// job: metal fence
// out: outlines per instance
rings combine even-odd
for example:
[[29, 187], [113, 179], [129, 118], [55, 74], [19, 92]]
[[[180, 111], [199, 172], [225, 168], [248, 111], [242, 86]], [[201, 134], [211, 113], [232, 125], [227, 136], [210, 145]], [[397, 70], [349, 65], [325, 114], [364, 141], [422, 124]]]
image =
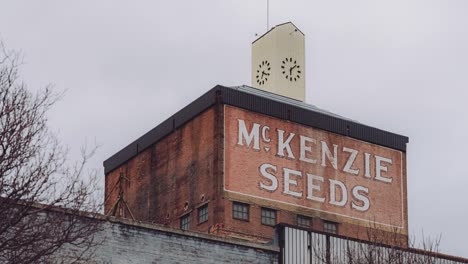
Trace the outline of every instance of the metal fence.
[[283, 264], [382, 264], [386, 263], [405, 264], [411, 263], [422, 264], [449, 264], [468, 263], [468, 261], [460, 258], [448, 256], [431, 252], [424, 252], [420, 250], [399, 248], [375, 244], [369, 242], [322, 233], [283, 225], [277, 226], [278, 243], [280, 247], [280, 263]]

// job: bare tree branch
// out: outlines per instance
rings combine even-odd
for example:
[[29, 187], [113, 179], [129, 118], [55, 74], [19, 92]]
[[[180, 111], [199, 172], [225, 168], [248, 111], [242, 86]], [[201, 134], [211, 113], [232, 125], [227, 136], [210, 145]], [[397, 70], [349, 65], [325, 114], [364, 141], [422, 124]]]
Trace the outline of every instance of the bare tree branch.
[[[56, 263], [85, 263], [92, 255], [92, 248], [97, 244], [93, 235], [99, 228], [99, 221], [89, 221], [79, 215], [86, 210], [88, 217], [98, 213], [101, 207], [93, 195], [96, 190], [96, 173], [84, 174], [84, 168], [97, 149], [82, 149], [82, 159], [73, 166], [69, 166], [67, 162], [68, 149], [61, 145], [56, 135], [50, 132], [47, 125], [47, 113], [62, 95], [56, 92], [49, 86], [35, 93], [30, 92], [24, 83], [19, 80], [18, 69], [21, 62], [19, 53], [7, 50], [0, 41], [0, 216], [0, 263], [35, 263], [39, 262]], [[60, 257], [53, 255], [60, 251]], [[74, 250], [62, 250], [68, 247]]]

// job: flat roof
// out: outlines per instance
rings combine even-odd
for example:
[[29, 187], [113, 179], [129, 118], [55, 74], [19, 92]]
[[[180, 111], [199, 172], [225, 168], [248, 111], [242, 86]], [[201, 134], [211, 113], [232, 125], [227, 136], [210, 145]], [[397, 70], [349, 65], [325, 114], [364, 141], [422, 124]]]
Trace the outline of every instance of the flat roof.
[[408, 137], [375, 128], [341, 116], [300, 101], [274, 94], [251, 87], [247, 86], [225, 87], [227, 86], [217, 85], [185, 107], [157, 126], [104, 161], [104, 171], [106, 175], [112, 171], [189, 121], [210, 107], [218, 103], [233, 106], [312, 127], [357, 139], [371, 143], [406, 152], [406, 145], [409, 141]]

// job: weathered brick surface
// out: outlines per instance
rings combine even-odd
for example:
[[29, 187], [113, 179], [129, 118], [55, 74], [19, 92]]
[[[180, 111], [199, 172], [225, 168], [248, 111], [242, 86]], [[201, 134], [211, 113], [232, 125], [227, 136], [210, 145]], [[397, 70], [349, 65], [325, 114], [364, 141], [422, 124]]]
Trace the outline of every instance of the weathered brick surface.
[[[259, 242], [267, 242], [274, 239], [274, 227], [261, 224], [261, 208], [265, 207], [273, 209], [278, 209], [277, 214], [277, 223], [297, 225], [297, 215], [308, 216], [312, 219], [310, 229], [318, 231], [323, 231], [324, 221], [322, 215], [310, 210], [295, 210], [287, 211], [277, 208], [275, 202], [262, 202], [250, 199], [240, 198], [238, 199], [224, 199], [225, 212], [224, 217], [223, 227], [218, 230], [218, 234], [227, 237], [232, 237]], [[344, 236], [365, 240], [378, 241], [403, 247], [407, 247], [407, 236], [398, 234], [395, 232], [389, 232], [378, 229], [365, 227], [349, 223], [339, 221], [339, 219], [332, 219], [339, 223], [338, 228], [338, 234]], [[250, 204], [250, 216], [249, 221], [234, 219], [232, 211], [232, 202], [237, 201]], [[326, 219], [330, 220], [329, 215]]]
[[[180, 225], [180, 217], [185, 214], [190, 213], [190, 230], [216, 234], [222, 237], [232, 237], [265, 243], [274, 239], [274, 227], [261, 225], [261, 207], [266, 207], [278, 210], [277, 223], [296, 224], [297, 214], [312, 217], [312, 228], [319, 231], [323, 231], [323, 219], [339, 222], [339, 234], [365, 240], [369, 237], [365, 227], [339, 218], [325, 212], [321, 212], [304, 208], [281, 206], [274, 202], [225, 192], [223, 187], [224, 167], [224, 110], [223, 105], [215, 105], [164, 138], [118, 168], [106, 175], [106, 196], [105, 213], [116, 203], [118, 195], [118, 180], [121, 173], [127, 177], [123, 185], [124, 197], [136, 220], [152, 223], [156, 223], [178, 229]], [[233, 219], [232, 214], [232, 201], [240, 201], [250, 204], [250, 221], [244, 221]], [[209, 220], [198, 225], [197, 207], [207, 203], [209, 210]], [[121, 215], [125, 218], [130, 218], [129, 213], [124, 211]], [[406, 171], [403, 171], [403, 181], [406, 183]], [[402, 235], [401, 240], [406, 241], [406, 235]], [[238, 175], [240, 182], [244, 175]], [[407, 219], [407, 212], [405, 207], [405, 219]], [[403, 192], [406, 194], [406, 184]]]
[[[119, 189], [118, 180], [121, 173], [127, 178], [124, 182], [123, 196], [136, 220], [162, 224], [179, 229], [181, 215], [190, 213], [190, 229], [205, 232], [215, 223], [218, 183], [217, 179], [219, 175], [214, 173], [215, 169], [215, 150], [216, 112], [211, 108], [186, 124], [107, 175], [105, 184], [106, 196], [105, 212], [107, 213], [117, 201]], [[198, 224], [197, 207], [208, 203], [209, 213], [209, 221]], [[124, 210], [122, 216], [126, 218], [131, 218], [130, 213]]]
[[[331, 221], [339, 223], [338, 234], [365, 240], [378, 234], [389, 237], [399, 245], [406, 246], [407, 223], [406, 188], [405, 154], [398, 151], [312, 128], [265, 115], [259, 114], [226, 105], [224, 111], [225, 125], [224, 129], [226, 138], [224, 142], [225, 158], [225, 168], [224, 173], [225, 183], [223, 196], [231, 201], [224, 204], [226, 208], [224, 226], [226, 232], [237, 233], [233, 236], [244, 236], [248, 233], [256, 240], [267, 240], [273, 238], [272, 228], [261, 224], [260, 218], [261, 206], [277, 210], [277, 223], [297, 224], [297, 215], [301, 215], [311, 217], [313, 222], [310, 228], [319, 231], [323, 231], [324, 221]], [[360, 185], [370, 187], [369, 198], [371, 206], [369, 211], [363, 212], [352, 209], [351, 205], [352, 197], [348, 192], [347, 204], [343, 206], [335, 206], [326, 202], [320, 203], [306, 199], [307, 181], [305, 177], [297, 178], [295, 184], [291, 187], [295, 192], [300, 192], [301, 198], [286, 194], [280, 190], [285, 185], [281, 174], [281, 168], [291, 168], [323, 177], [343, 181], [347, 187]], [[350, 176], [343, 172], [347, 158], [338, 159], [336, 167], [305, 163], [298, 159], [300, 145], [297, 135], [309, 135], [330, 145], [337, 143], [337, 150], [346, 146], [359, 151], [362, 162], [355, 161], [353, 166], [358, 166], [361, 172], [360, 176]], [[393, 165], [388, 168], [388, 175], [392, 175], [392, 185], [364, 177], [364, 152], [387, 157], [392, 157]], [[243, 144], [239, 144], [238, 120], [242, 120], [250, 130], [254, 123], [267, 126], [269, 140], [257, 141], [258, 146]], [[296, 158], [287, 158], [279, 156], [274, 134], [279, 128], [296, 135], [295, 141], [289, 144]], [[275, 175], [279, 187], [273, 191], [263, 189], [259, 186], [260, 176], [259, 168], [261, 164], [275, 164]], [[232, 219], [232, 200], [250, 204], [251, 215], [249, 222]], [[329, 200], [329, 185], [323, 184], [320, 191], [320, 195]], [[319, 148], [314, 148], [314, 158], [320, 159]], [[369, 233], [369, 226], [379, 231]], [[376, 166], [371, 160], [369, 167]]]
[[205, 235], [198, 235], [194, 233], [172, 231], [162, 228], [147, 226], [149, 227], [119, 223], [105, 222], [102, 231], [95, 236], [99, 240], [105, 238], [103, 244], [97, 247], [94, 259], [96, 263], [130, 264], [135, 263], [241, 263], [264, 263], [266, 264], [277, 263], [279, 250], [271, 246], [271, 250], [260, 247], [255, 247], [249, 246], [240, 242], [230, 242]]

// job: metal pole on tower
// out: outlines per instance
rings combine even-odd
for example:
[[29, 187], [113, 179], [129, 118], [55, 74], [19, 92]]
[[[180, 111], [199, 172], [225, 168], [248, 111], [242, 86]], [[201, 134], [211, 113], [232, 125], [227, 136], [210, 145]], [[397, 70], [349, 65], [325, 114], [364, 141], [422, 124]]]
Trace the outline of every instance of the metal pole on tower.
[[267, 30], [266, 31], [270, 30], [269, 29], [269, 0], [267, 0]]

